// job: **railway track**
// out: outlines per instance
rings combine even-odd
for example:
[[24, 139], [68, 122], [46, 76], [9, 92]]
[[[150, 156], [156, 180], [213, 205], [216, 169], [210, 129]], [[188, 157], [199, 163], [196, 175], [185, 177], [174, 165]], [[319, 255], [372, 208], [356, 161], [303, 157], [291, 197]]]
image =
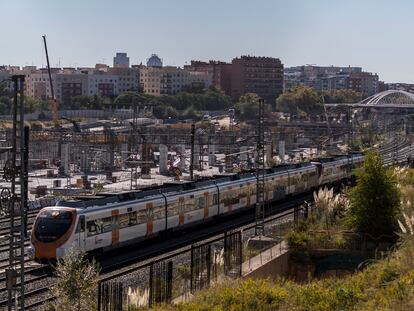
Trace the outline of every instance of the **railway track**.
[[[4, 216], [0, 218], [0, 228], [4, 227], [3, 226], [3, 225], [7, 225], [9, 223], [10, 219], [8, 216]], [[28, 219], [36, 217], [37, 213], [38, 215], [39, 210], [30, 210], [32, 211], [28, 211]], [[19, 220], [20, 220], [20, 217], [17, 217], [14, 219]]]
[[[3, 219], [1, 224], [0, 222], [0, 236], [9, 233], [10, 227], [9, 222], [10, 224], [10, 220], [8, 219]], [[32, 227], [31, 226], [34, 222], [37, 213], [35, 214], [28, 215], [27, 223], [28, 227], [28, 229]], [[20, 222], [20, 217], [19, 217], [14, 220], [18, 223]]]
[[[101, 274], [101, 279], [107, 279], [124, 275], [136, 269], [144, 261], [166, 253], [175, 252], [181, 248], [190, 246], [191, 244], [211, 238], [228, 230], [239, 228], [246, 225], [254, 223], [254, 212], [249, 210], [235, 218], [233, 217], [227, 217], [221, 222], [209, 224], [203, 226], [195, 232], [190, 230], [174, 234], [167, 239], [163, 238], [159, 238], [142, 244], [139, 249], [121, 251], [105, 254], [112, 257], [109, 259], [97, 258], [102, 267]], [[52, 271], [36, 277], [31, 275], [33, 270], [29, 270], [25, 277], [28, 277], [25, 283], [25, 309], [30, 310], [37, 309], [44, 303], [53, 299], [49, 291], [53, 283]], [[271, 213], [278, 214], [303, 203], [304, 199], [311, 200], [312, 196], [310, 193], [305, 196], [301, 196], [297, 198], [288, 200], [274, 207]], [[0, 309], [7, 305], [7, 300], [1, 296], [5, 289], [2, 285], [2, 280], [0, 277]]]
[[[32, 267], [27, 268], [25, 272], [25, 300], [30, 301], [44, 301], [45, 294], [49, 291], [51, 286], [53, 283], [53, 276], [52, 267], [45, 265], [37, 265]], [[8, 302], [7, 295], [6, 278], [3, 272], [0, 277], [0, 310], [6, 307]], [[27, 259], [27, 263], [34, 262]], [[19, 279], [17, 282], [18, 286], [20, 283]]]

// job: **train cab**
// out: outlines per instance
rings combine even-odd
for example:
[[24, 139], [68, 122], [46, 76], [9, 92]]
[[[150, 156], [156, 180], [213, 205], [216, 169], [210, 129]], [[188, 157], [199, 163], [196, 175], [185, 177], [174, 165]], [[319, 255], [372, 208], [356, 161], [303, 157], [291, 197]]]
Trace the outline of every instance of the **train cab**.
[[31, 239], [31, 244], [29, 248], [29, 256], [38, 260], [50, 260], [60, 258], [65, 254], [65, 245], [70, 244], [76, 220], [76, 209], [68, 208], [47, 207], [42, 209], [37, 216], [32, 228]]

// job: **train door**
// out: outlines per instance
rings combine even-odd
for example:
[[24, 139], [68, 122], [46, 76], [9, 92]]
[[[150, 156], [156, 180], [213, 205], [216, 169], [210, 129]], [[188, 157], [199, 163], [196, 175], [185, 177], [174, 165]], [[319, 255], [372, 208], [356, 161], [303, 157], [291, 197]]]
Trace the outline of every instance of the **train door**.
[[152, 235], [153, 231], [153, 221], [154, 217], [153, 212], [153, 204], [151, 203], [146, 203], [146, 208], [147, 232], [147, 236], [148, 236]]
[[79, 249], [80, 250], [85, 250], [85, 217], [86, 216], [82, 215], [80, 217], [79, 215], [79, 220], [77, 225], [76, 232], [74, 240], [74, 245], [76, 245]]
[[112, 218], [112, 246], [115, 246], [119, 244], [119, 228], [118, 219], [119, 211], [117, 210], [112, 210], [111, 214]]
[[203, 215], [203, 219], [207, 219], [209, 216], [209, 209], [208, 202], [209, 192], [205, 192], [203, 193], [204, 199], [204, 204], [203, 208], [204, 212]]
[[245, 189], [247, 196], [247, 200], [246, 207], [250, 207], [251, 203], [251, 197], [250, 182], [247, 182], [246, 185], [246, 191]]
[[179, 225], [183, 225], [184, 223], [185, 218], [184, 213], [184, 197], [179, 197], [179, 203], [178, 207], [179, 215]]
[[234, 192], [233, 194], [232, 187], [230, 186], [227, 188], [228, 190], [226, 195], [228, 199], [227, 200], [228, 207], [227, 212], [232, 212], [233, 210], [233, 198]]
[[271, 187], [271, 179], [267, 178], [265, 180], [265, 189], [264, 187], [265, 194], [264, 192], [265, 198], [265, 202], [268, 203], [269, 201], [269, 194]]

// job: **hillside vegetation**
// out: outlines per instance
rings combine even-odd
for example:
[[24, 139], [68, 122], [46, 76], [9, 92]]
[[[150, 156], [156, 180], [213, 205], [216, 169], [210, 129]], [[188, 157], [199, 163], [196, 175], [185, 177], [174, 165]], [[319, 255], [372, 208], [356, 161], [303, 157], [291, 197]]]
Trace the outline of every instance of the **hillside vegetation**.
[[255, 281], [251, 280], [241, 281], [231, 281], [213, 287], [197, 294], [191, 302], [171, 307], [160, 307], [160, 309], [173, 310], [295, 310], [312, 311], [355, 310], [379, 311], [392, 310], [414, 310], [414, 238], [411, 236], [404, 239], [398, 249], [390, 256], [369, 266], [363, 271], [344, 278], [330, 278], [311, 282], [307, 284], [298, 284], [291, 281], [284, 280], [274, 283], [265, 280]]
[[[335, 212], [335, 208], [326, 214], [326, 230], [331, 233], [335, 226], [352, 226], [355, 232], [361, 234], [390, 234], [391, 228], [400, 231], [399, 241], [391, 252], [384, 254], [380, 260], [369, 260], [359, 272], [340, 278], [327, 278], [316, 280], [303, 284], [284, 279], [274, 282], [267, 280], [229, 280], [196, 294], [191, 301], [173, 306], [158, 306], [159, 310], [255, 310], [331, 311], [335, 310], [348, 311], [354, 310], [373, 311], [400, 311], [414, 310], [414, 209], [412, 204], [414, 197], [414, 170], [403, 169], [389, 170], [385, 169], [377, 154], [367, 155], [364, 171], [358, 172], [359, 185], [350, 192], [350, 206], [344, 211], [345, 215], [336, 221], [327, 217]], [[389, 222], [382, 233], [375, 221], [375, 214], [384, 212], [379, 219], [382, 223]], [[377, 187], [372, 190], [371, 184]], [[370, 198], [366, 202], [363, 198]], [[398, 222], [399, 228], [395, 227]]]

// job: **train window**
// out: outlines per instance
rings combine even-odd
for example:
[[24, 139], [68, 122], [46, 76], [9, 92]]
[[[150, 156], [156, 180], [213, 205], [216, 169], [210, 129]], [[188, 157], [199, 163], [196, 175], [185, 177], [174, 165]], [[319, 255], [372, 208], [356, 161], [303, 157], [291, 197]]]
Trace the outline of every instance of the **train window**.
[[168, 217], [174, 216], [179, 214], [178, 202], [176, 202], [168, 204], [167, 209]]
[[102, 219], [102, 231], [103, 233], [107, 232], [112, 231], [113, 224], [112, 223], [112, 217], [107, 217]]
[[256, 195], [256, 187], [252, 185], [251, 187], [250, 185], [250, 195]]
[[218, 203], [218, 194], [213, 194], [213, 205], [217, 205]]
[[[148, 218], [148, 217], [152, 217], [152, 212], [150, 212], [146, 210], [142, 210], [140, 211], [139, 211], [137, 215], [138, 219], [138, 224], [145, 223], [147, 222]], [[147, 215], [148, 212], [148, 215], [151, 215], [149, 216], [147, 216]], [[152, 211], [152, 207], [150, 210]]]
[[84, 217], [83, 215], [79, 217], [79, 219], [76, 230], [76, 233], [83, 233], [85, 230], [85, 215]]
[[248, 192], [249, 190], [245, 188], [241, 189], [240, 188], [239, 197], [240, 198], [244, 198], [248, 196]]
[[101, 228], [97, 221], [93, 220], [87, 222], [87, 235], [90, 236], [96, 235], [101, 233]]
[[129, 226], [136, 225], [137, 223], [137, 212], [135, 211], [133, 212], [129, 212], [128, 214], [129, 220], [128, 224]]
[[55, 241], [64, 235], [69, 229], [72, 223], [72, 213], [68, 211], [48, 210], [40, 212], [38, 217], [36, 221], [34, 230], [35, 232], [35, 236], [39, 241], [44, 242], [50, 242]]
[[118, 220], [119, 224], [119, 228], [124, 228], [128, 226], [129, 222], [129, 215], [127, 214], [121, 214], [123, 215], [119, 215]]
[[153, 210], [154, 220], [159, 219], [161, 219], [165, 217], [165, 207], [163, 206], [159, 206], [161, 207], [155, 207]]
[[204, 197], [200, 197], [196, 199], [196, 208], [199, 209], [204, 208], [206, 205], [206, 201]]
[[192, 211], [196, 209], [195, 202], [195, 200], [190, 198], [189, 200], [189, 198], [185, 198], [184, 203], [184, 212], [187, 212]]
[[232, 194], [228, 192], [227, 192], [223, 194], [221, 198], [221, 203], [225, 206], [231, 205], [232, 203], [233, 197], [232, 199]]

